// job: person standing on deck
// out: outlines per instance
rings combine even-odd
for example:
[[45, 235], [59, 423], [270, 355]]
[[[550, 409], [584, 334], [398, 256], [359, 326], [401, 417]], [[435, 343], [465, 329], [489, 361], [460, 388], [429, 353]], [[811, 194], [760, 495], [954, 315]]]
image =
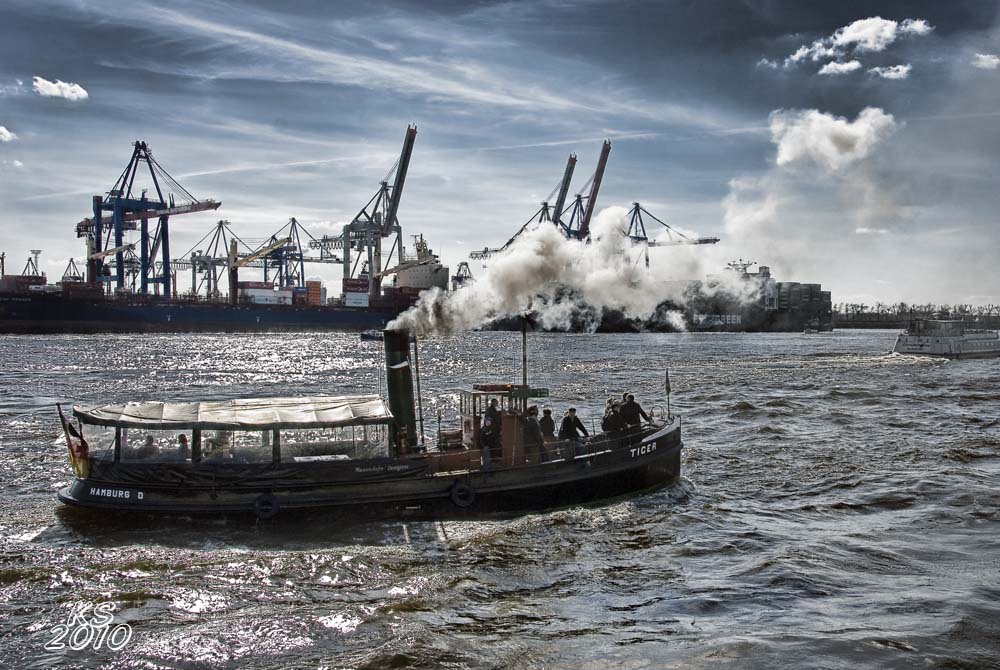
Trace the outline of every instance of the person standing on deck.
[[555, 432], [555, 422], [551, 415], [552, 413], [551, 409], [545, 408], [543, 411], [543, 415], [539, 422], [543, 437], [547, 441], [553, 441], [556, 439]]
[[625, 402], [620, 409], [620, 413], [625, 430], [632, 432], [638, 431], [641, 427], [640, 417], [648, 422], [651, 421], [649, 417], [644, 411], [639, 404], [635, 402], [634, 395], [628, 394]]
[[524, 433], [525, 461], [530, 464], [539, 463], [543, 452], [544, 440], [543, 434], [538, 417], [538, 407], [533, 405], [528, 408], [523, 423]]
[[494, 432], [499, 436], [501, 425], [501, 413], [497, 405], [497, 398], [492, 398], [489, 402], [489, 404], [484, 413], [484, 419], [488, 419], [492, 424]]
[[585, 427], [576, 414], [576, 409], [571, 407], [567, 411], [562, 420], [559, 433], [559, 439], [566, 439], [579, 440], [581, 431], [584, 437], [589, 435]]
[[576, 456], [581, 449], [582, 443], [580, 433], [587, 437], [588, 432], [576, 414], [576, 409], [571, 407], [567, 411], [562, 420], [559, 433], [560, 440], [565, 440], [564, 451], [564, 457], [569, 460]]

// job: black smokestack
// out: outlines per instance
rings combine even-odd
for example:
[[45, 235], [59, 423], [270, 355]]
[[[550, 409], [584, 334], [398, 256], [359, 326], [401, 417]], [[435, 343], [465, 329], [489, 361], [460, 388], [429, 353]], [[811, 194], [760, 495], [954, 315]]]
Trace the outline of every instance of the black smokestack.
[[414, 405], [413, 376], [410, 360], [410, 334], [408, 330], [385, 330], [383, 334], [386, 365], [386, 376], [389, 407], [395, 419], [397, 431], [405, 429], [410, 447], [417, 443], [416, 424]]

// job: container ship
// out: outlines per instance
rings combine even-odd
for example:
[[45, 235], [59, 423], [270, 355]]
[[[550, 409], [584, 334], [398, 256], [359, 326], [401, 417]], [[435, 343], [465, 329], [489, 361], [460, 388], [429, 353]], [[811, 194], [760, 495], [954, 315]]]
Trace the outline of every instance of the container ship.
[[687, 287], [685, 315], [689, 329], [701, 331], [757, 331], [772, 332], [833, 331], [832, 292], [822, 290], [822, 285], [817, 283], [780, 282], [773, 279], [769, 266], [759, 266], [758, 272], [751, 272], [750, 268], [757, 263], [741, 260], [728, 263], [725, 276], [710, 276], [703, 282], [693, 282]]
[[[145, 142], [136, 141], [127, 167], [107, 194], [92, 196], [92, 215], [76, 224], [76, 235], [86, 243], [86, 264], [82, 271], [71, 258], [60, 282], [50, 284], [39, 266], [40, 251], [34, 249], [21, 275], [6, 275], [5, 256], [0, 253], [0, 333], [184, 332], [189, 331], [240, 332], [308, 330], [362, 330], [380, 328], [412, 305], [424, 289], [449, 286], [449, 269], [441, 263], [421, 235], [414, 236], [414, 250], [408, 254], [397, 215], [416, 134], [416, 126], [408, 126], [400, 157], [368, 202], [338, 235], [313, 236], [294, 218], [258, 245], [252, 246], [235, 234], [229, 221], [221, 220], [187, 253], [176, 259], [170, 255], [170, 222], [177, 216], [216, 210], [220, 201], [196, 198], [162, 168]], [[322, 281], [310, 280], [305, 269], [314, 264], [339, 264], [343, 270], [336, 295], [328, 296]], [[263, 271], [263, 280], [241, 281], [240, 272]]]
[[415, 255], [407, 255], [389, 285], [381, 287], [377, 297], [372, 298], [369, 274], [343, 280], [341, 295], [328, 299], [326, 286], [320, 281], [306, 281], [304, 287], [280, 287], [269, 281], [236, 281], [236, 300], [223, 296], [188, 293], [175, 297], [130, 293], [108, 294], [104, 283], [87, 281], [81, 276], [64, 275], [62, 282], [50, 284], [42, 273], [0, 276], [0, 333], [223, 332], [255, 332], [364, 330], [381, 328], [413, 304], [421, 292], [432, 287], [447, 288], [450, 268], [443, 265], [422, 238], [418, 236]]

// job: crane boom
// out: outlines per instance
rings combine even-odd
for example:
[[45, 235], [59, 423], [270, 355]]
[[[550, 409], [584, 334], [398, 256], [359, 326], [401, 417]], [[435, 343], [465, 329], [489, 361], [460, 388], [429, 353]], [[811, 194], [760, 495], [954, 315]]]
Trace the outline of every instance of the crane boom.
[[131, 243], [104, 250], [101, 252], [91, 254], [88, 256], [88, 260], [99, 260], [129, 250], [134, 249], [137, 243]]
[[686, 245], [693, 245], [714, 244], [720, 242], [720, 238], [714, 237], [708, 237], [704, 238], [696, 238], [692, 239], [688, 238], [678, 240], [660, 241], [647, 241], [646, 245], [652, 247], [679, 246]]
[[[143, 219], [151, 219], [160, 217], [218, 209], [222, 203], [214, 200], [206, 200], [184, 205], [169, 207], [163, 209], [138, 212], [129, 212], [122, 215], [121, 219], [123, 223], [139, 221]], [[85, 231], [94, 225], [94, 218], [86, 218], [75, 224], [78, 234]]]
[[567, 164], [555, 204], [553, 221], [559, 226], [560, 218], [568, 192], [570, 184], [577, 160], [577, 155], [571, 153], [568, 158]]
[[408, 126], [396, 173], [390, 200], [386, 212], [385, 220], [382, 222], [383, 236], [387, 236], [391, 234], [396, 222], [396, 217], [413, 148], [417, 131], [416, 126]]
[[292, 241], [290, 237], [284, 237], [248, 255], [238, 259], [233, 263], [233, 267], [238, 268], [243, 267], [259, 259], [277, 249], [288, 245]]
[[606, 167], [611, 147], [611, 142], [605, 139], [599, 159], [598, 164], [593, 180], [585, 212], [581, 222], [578, 234], [580, 239], [585, 239], [590, 235], [589, 226], [596, 204], [598, 194]]

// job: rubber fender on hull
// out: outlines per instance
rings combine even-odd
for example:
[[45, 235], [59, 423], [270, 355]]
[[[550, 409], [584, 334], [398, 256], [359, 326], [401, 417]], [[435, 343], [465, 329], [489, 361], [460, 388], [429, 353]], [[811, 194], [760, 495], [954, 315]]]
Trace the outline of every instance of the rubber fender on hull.
[[450, 489], [449, 495], [452, 502], [455, 506], [464, 509], [469, 507], [475, 503], [476, 498], [476, 494], [473, 488], [465, 482], [456, 480], [453, 484]]
[[259, 496], [254, 502], [254, 511], [258, 519], [265, 520], [273, 518], [279, 512], [279, 504], [275, 496], [270, 493], [266, 493]]

